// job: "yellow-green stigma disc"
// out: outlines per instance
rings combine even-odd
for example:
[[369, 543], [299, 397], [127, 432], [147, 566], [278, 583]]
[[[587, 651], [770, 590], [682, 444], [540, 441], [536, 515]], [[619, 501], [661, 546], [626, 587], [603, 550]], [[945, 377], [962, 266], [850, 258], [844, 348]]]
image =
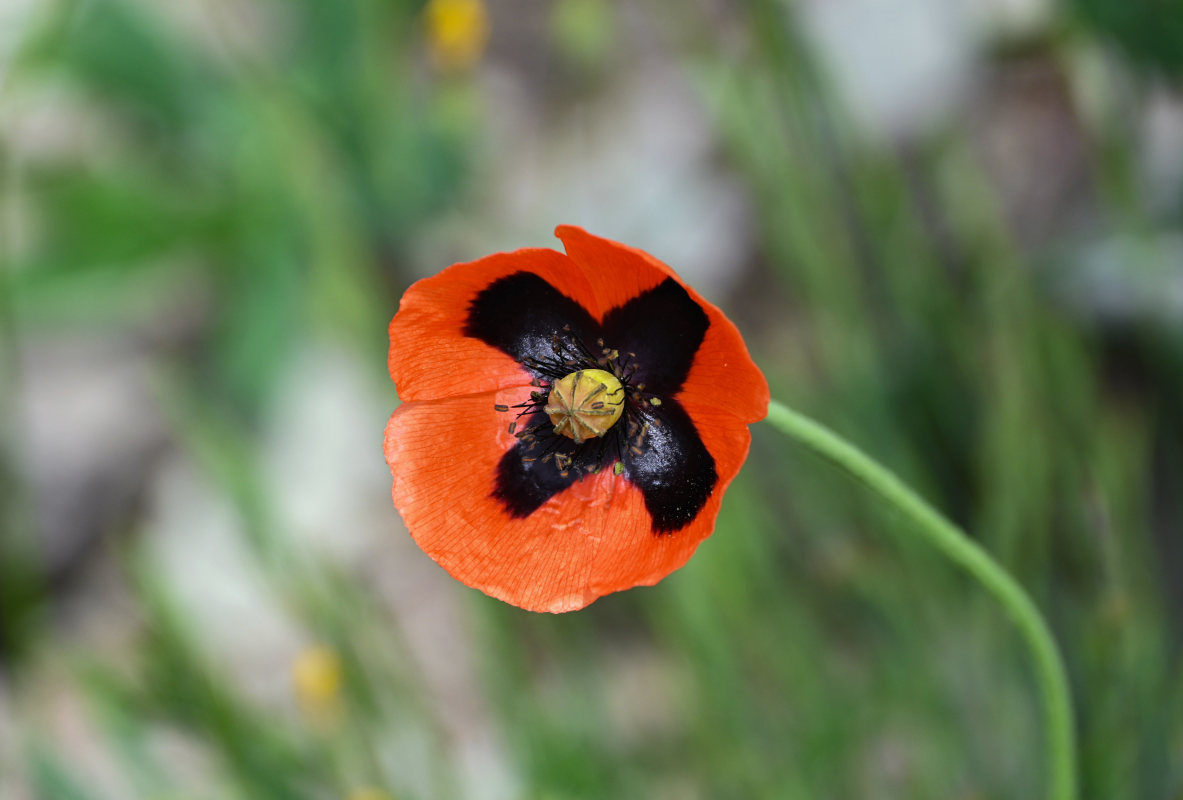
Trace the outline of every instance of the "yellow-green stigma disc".
[[587, 369], [574, 372], [555, 382], [548, 396], [545, 411], [553, 424], [555, 432], [579, 442], [604, 435], [620, 417], [624, 406], [625, 394], [622, 384], [612, 373], [599, 369]]

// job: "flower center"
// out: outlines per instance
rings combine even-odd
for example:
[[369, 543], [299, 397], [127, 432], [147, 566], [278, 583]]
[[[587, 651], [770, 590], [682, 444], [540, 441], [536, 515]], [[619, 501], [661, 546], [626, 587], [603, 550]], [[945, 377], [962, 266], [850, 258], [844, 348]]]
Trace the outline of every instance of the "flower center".
[[561, 434], [579, 442], [595, 437], [602, 437], [620, 419], [625, 399], [625, 391], [619, 379], [610, 372], [599, 369], [584, 369], [569, 374], [554, 383], [548, 396], [545, 411], [553, 424], [555, 433]]

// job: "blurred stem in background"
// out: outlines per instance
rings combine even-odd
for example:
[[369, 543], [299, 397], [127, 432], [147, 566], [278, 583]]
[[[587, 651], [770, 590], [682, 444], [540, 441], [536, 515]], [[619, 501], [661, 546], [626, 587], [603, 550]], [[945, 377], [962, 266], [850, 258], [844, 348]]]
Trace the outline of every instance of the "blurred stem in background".
[[[17, 244], [20, 240], [17, 200], [18, 163], [16, 156], [0, 145], [0, 666], [19, 657], [32, 635], [43, 592], [41, 563], [36, 550], [32, 527], [32, 512], [24, 476], [19, 469], [18, 419], [20, 375], [19, 329], [16, 304], [12, 292]], [[4, 93], [6, 73], [0, 63], [0, 98]]]
[[1044, 703], [1044, 720], [1048, 765], [1048, 797], [1052, 800], [1073, 800], [1077, 797], [1075, 734], [1067, 675], [1053, 637], [1037, 608], [1023, 589], [983, 548], [971, 540], [886, 469], [825, 427], [772, 400], [767, 421], [774, 427], [847, 472], [876, 494], [910, 522], [913, 531], [945, 556], [963, 568], [1000, 602], [1022, 633], [1031, 651]]

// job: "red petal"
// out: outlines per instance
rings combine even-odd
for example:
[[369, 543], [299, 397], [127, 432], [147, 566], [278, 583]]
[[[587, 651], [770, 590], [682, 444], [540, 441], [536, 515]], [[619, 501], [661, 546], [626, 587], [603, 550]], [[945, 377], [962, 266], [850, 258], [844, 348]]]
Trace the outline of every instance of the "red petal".
[[[672, 535], [655, 535], [640, 492], [610, 468], [584, 479], [554, 497], [526, 519], [511, 518], [492, 494], [497, 461], [516, 441], [506, 430], [511, 415], [494, 411], [494, 405], [520, 402], [529, 392], [513, 389], [445, 400], [404, 404], [394, 413], [386, 429], [385, 454], [393, 474], [393, 501], [420, 547], [459, 581], [528, 610], [559, 612], [580, 609], [602, 595], [640, 585], [653, 584], [683, 564], [712, 529], [721, 498], [725, 475], [698, 518], [688, 527]], [[715, 434], [705, 438], [727, 449], [720, 464], [733, 476], [746, 428]]]
[[418, 281], [407, 290], [389, 327], [390, 345], [388, 367], [403, 402], [466, 395], [529, 384], [532, 376], [506, 354], [476, 339], [464, 336], [463, 331], [472, 299], [497, 279], [522, 271], [537, 273], [557, 289], [586, 307], [592, 302], [590, 289], [579, 270], [566, 255], [548, 249], [525, 249], [510, 253], [495, 254], [472, 262], [453, 265], [435, 276]]
[[[703, 300], [688, 288], [691, 295], [707, 312], [710, 322], [708, 330], [678, 397], [685, 406], [709, 406], [744, 423], [757, 422], [766, 416], [771, 394], [766, 379], [752, 360], [737, 328], [719, 309]], [[702, 424], [695, 418], [696, 425], [702, 430]]]
[[606, 312], [653, 288], [669, 277], [678, 279], [670, 268], [643, 252], [590, 234], [577, 226], [563, 225], [556, 228], [555, 235], [562, 240], [568, 255], [582, 270], [591, 287], [595, 302], [585, 307], [598, 319], [602, 319]]
[[713, 405], [748, 424], [765, 418], [770, 395], [766, 380], [751, 358], [737, 328], [721, 311], [684, 283], [671, 268], [644, 252], [590, 234], [576, 226], [558, 226], [555, 234], [562, 240], [570, 258], [582, 268], [591, 286], [598, 306], [588, 309], [600, 319], [609, 310], [652, 288], [668, 277], [677, 281], [708, 315], [710, 325], [678, 398], [685, 403], [690, 400], [699, 405]]

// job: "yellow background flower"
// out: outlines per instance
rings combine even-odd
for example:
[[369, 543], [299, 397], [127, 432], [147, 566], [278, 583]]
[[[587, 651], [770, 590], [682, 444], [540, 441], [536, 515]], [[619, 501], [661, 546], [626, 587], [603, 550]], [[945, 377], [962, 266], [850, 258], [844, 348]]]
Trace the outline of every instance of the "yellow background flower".
[[429, 44], [433, 60], [440, 67], [447, 70], [461, 70], [471, 68], [482, 56], [488, 38], [489, 30], [487, 10], [482, 0], [431, 0], [425, 10], [425, 14]]

